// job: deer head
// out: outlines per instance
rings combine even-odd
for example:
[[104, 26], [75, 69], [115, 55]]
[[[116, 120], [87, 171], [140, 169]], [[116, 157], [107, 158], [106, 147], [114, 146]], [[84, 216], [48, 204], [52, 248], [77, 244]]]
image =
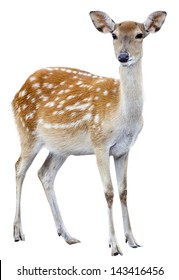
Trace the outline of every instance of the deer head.
[[165, 20], [166, 16], [166, 12], [161, 11], [157, 11], [150, 14], [144, 23], [140, 23], [131, 21], [126, 21], [119, 23], [115, 23], [106, 13], [98, 11], [91, 11], [90, 15], [93, 22], [98, 31], [105, 33], [111, 33], [113, 38], [114, 49], [116, 57], [122, 66], [129, 66], [135, 63], [141, 59], [143, 53], [142, 48], [143, 39], [150, 33], [154, 33], [159, 31]]

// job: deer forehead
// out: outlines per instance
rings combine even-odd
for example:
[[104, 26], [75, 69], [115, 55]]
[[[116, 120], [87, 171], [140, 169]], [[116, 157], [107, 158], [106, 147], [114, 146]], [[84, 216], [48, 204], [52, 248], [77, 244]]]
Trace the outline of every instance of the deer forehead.
[[124, 37], [128, 36], [126, 37], [134, 37], [136, 33], [141, 32], [142, 32], [142, 25], [136, 22], [130, 21], [126, 21], [118, 24], [116, 24], [116, 26], [114, 33], [116, 31], [120, 36]]

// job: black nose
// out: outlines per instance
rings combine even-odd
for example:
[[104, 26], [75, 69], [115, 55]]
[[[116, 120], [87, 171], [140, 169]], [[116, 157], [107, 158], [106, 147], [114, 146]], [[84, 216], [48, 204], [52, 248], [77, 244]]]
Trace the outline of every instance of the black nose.
[[128, 61], [129, 59], [129, 54], [126, 52], [121, 52], [118, 57], [119, 62], [122, 62], [123, 63]]

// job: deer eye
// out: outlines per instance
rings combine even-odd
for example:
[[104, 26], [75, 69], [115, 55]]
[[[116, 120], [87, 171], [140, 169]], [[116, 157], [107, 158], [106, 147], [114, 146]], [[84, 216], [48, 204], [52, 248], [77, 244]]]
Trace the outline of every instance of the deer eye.
[[118, 39], [117, 35], [113, 33], [112, 32], [112, 36], [114, 40]]
[[142, 33], [138, 33], [135, 37], [137, 39], [142, 39], [143, 38], [143, 34]]

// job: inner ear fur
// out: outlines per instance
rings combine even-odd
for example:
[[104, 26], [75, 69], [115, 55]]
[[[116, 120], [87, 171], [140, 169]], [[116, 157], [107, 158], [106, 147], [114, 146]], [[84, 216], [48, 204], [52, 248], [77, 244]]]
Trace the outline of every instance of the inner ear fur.
[[144, 28], [147, 33], [154, 33], [158, 31], [159, 31], [163, 24], [165, 20], [167, 13], [163, 11], [156, 11], [149, 15], [147, 19], [144, 23]]
[[99, 11], [91, 11], [90, 14], [91, 19], [94, 25], [98, 31], [105, 33], [110, 33], [114, 31], [115, 27], [115, 23], [106, 13]]

